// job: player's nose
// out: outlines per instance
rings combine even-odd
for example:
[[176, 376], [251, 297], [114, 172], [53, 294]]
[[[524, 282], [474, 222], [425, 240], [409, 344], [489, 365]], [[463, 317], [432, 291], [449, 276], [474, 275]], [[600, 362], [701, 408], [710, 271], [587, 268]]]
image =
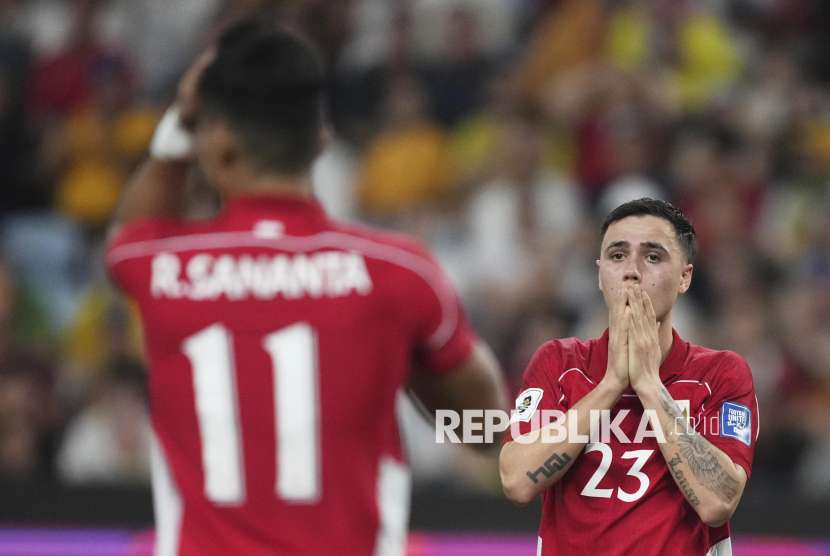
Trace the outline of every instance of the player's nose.
[[623, 278], [626, 284], [633, 284], [641, 282], [641, 274], [635, 262], [629, 261], [624, 271]]

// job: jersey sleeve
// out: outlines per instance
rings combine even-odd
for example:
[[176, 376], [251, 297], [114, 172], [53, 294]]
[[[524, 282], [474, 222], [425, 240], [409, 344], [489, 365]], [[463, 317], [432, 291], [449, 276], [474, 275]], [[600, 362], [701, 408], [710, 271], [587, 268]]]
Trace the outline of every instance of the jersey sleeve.
[[503, 438], [503, 444], [513, 440], [517, 437], [531, 432], [542, 426], [541, 412], [555, 410], [565, 412], [564, 408], [559, 402], [562, 394], [558, 385], [559, 367], [558, 347], [555, 342], [548, 342], [538, 349], [524, 374], [522, 387], [515, 401], [515, 413], [512, 413], [510, 424]]
[[741, 466], [750, 477], [755, 445], [759, 431], [759, 417], [752, 375], [749, 366], [743, 358], [733, 352], [725, 352], [726, 355], [717, 369], [717, 377], [712, 386], [712, 394], [705, 403], [700, 422], [697, 427], [698, 432], [727, 455], [736, 464]]
[[442, 374], [450, 371], [470, 355], [478, 338], [467, 317], [455, 288], [441, 266], [425, 248], [419, 248], [421, 263], [413, 266], [417, 271], [416, 286], [408, 292], [408, 310], [411, 316], [416, 322], [416, 339], [415, 354], [419, 365], [428, 372]]
[[117, 286], [126, 293], [134, 297], [138, 298], [141, 291], [148, 291], [147, 282], [149, 281], [150, 269], [136, 268], [135, 262], [139, 256], [152, 249], [152, 242], [176, 234], [178, 230], [179, 220], [164, 218], [155, 218], [153, 219], [139, 219], [123, 225], [113, 233], [107, 242], [105, 250], [105, 267], [110, 277]]

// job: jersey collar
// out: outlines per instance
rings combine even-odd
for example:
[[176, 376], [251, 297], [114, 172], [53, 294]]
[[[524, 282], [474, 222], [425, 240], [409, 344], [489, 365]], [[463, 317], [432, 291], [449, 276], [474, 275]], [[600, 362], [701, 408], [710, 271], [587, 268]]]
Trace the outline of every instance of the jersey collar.
[[263, 194], [259, 193], [236, 196], [227, 202], [222, 211], [222, 217], [232, 221], [246, 224], [252, 221], [274, 219], [282, 221], [287, 227], [292, 228], [287, 232], [300, 233], [314, 231], [323, 227], [328, 223], [328, 216], [317, 199], [288, 194]]

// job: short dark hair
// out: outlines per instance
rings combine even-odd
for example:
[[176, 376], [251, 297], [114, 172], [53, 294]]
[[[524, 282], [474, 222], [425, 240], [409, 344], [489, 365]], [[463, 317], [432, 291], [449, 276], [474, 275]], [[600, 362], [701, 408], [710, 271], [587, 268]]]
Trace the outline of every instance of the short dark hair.
[[242, 144], [246, 156], [257, 171], [293, 175], [308, 171], [317, 155], [322, 124], [322, 104], [325, 78], [321, 58], [311, 46], [297, 36], [256, 19], [248, 19], [236, 24], [225, 32], [219, 40], [216, 57], [204, 70], [198, 88], [198, 96], [203, 112], [224, 122], [236, 133]]
[[648, 198], [642, 198], [622, 204], [608, 214], [602, 224], [601, 231], [601, 238], [604, 238], [609, 226], [615, 222], [630, 216], [655, 216], [666, 220], [671, 223], [674, 228], [678, 242], [685, 256], [687, 263], [691, 264], [697, 252], [698, 246], [694, 227], [678, 208], [665, 201]]

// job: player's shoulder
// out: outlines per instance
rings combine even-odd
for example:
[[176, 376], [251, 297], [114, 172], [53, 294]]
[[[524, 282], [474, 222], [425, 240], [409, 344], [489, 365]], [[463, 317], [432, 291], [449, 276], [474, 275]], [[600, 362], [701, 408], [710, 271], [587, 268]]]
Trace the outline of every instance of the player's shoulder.
[[421, 241], [407, 234], [378, 228], [370, 225], [331, 219], [332, 231], [351, 237], [356, 240], [365, 242], [367, 246], [374, 245], [381, 248], [385, 247], [391, 250], [399, 250], [422, 258], [430, 262], [435, 260], [430, 248]]
[[440, 286], [441, 290], [451, 287], [439, 261], [430, 248], [423, 242], [411, 236], [402, 233], [380, 229], [368, 225], [339, 221], [332, 221], [330, 231], [336, 233], [335, 237], [346, 238], [341, 244], [351, 250], [360, 252], [364, 259], [376, 269], [383, 269], [390, 272], [395, 276], [408, 275], [418, 282], [426, 281], [434, 288]]
[[527, 372], [536, 373], [542, 372], [552, 375], [558, 375], [566, 371], [569, 366], [587, 367], [591, 355], [599, 342], [597, 339], [585, 341], [573, 337], [561, 339], [555, 339], [544, 343], [536, 351]]
[[719, 380], [739, 381], [752, 380], [752, 375], [748, 364], [744, 358], [736, 352], [728, 350], [717, 350], [689, 343], [688, 360], [687, 361], [703, 371], [711, 378]]
[[199, 233], [214, 231], [210, 221], [200, 222], [177, 218], [155, 217], [157, 218], [140, 218], [119, 226], [110, 231], [107, 243], [108, 251], [126, 245], [165, 239]]
[[432, 296], [431, 291], [439, 299], [443, 307], [447, 308], [455, 305], [455, 289], [448, 275], [429, 247], [420, 241], [408, 235], [376, 228], [371, 226], [340, 221], [331, 221], [329, 231], [333, 233], [331, 245], [335, 245], [361, 254], [376, 284], [386, 284], [385, 290], [399, 297], [413, 299], [423, 295]]

